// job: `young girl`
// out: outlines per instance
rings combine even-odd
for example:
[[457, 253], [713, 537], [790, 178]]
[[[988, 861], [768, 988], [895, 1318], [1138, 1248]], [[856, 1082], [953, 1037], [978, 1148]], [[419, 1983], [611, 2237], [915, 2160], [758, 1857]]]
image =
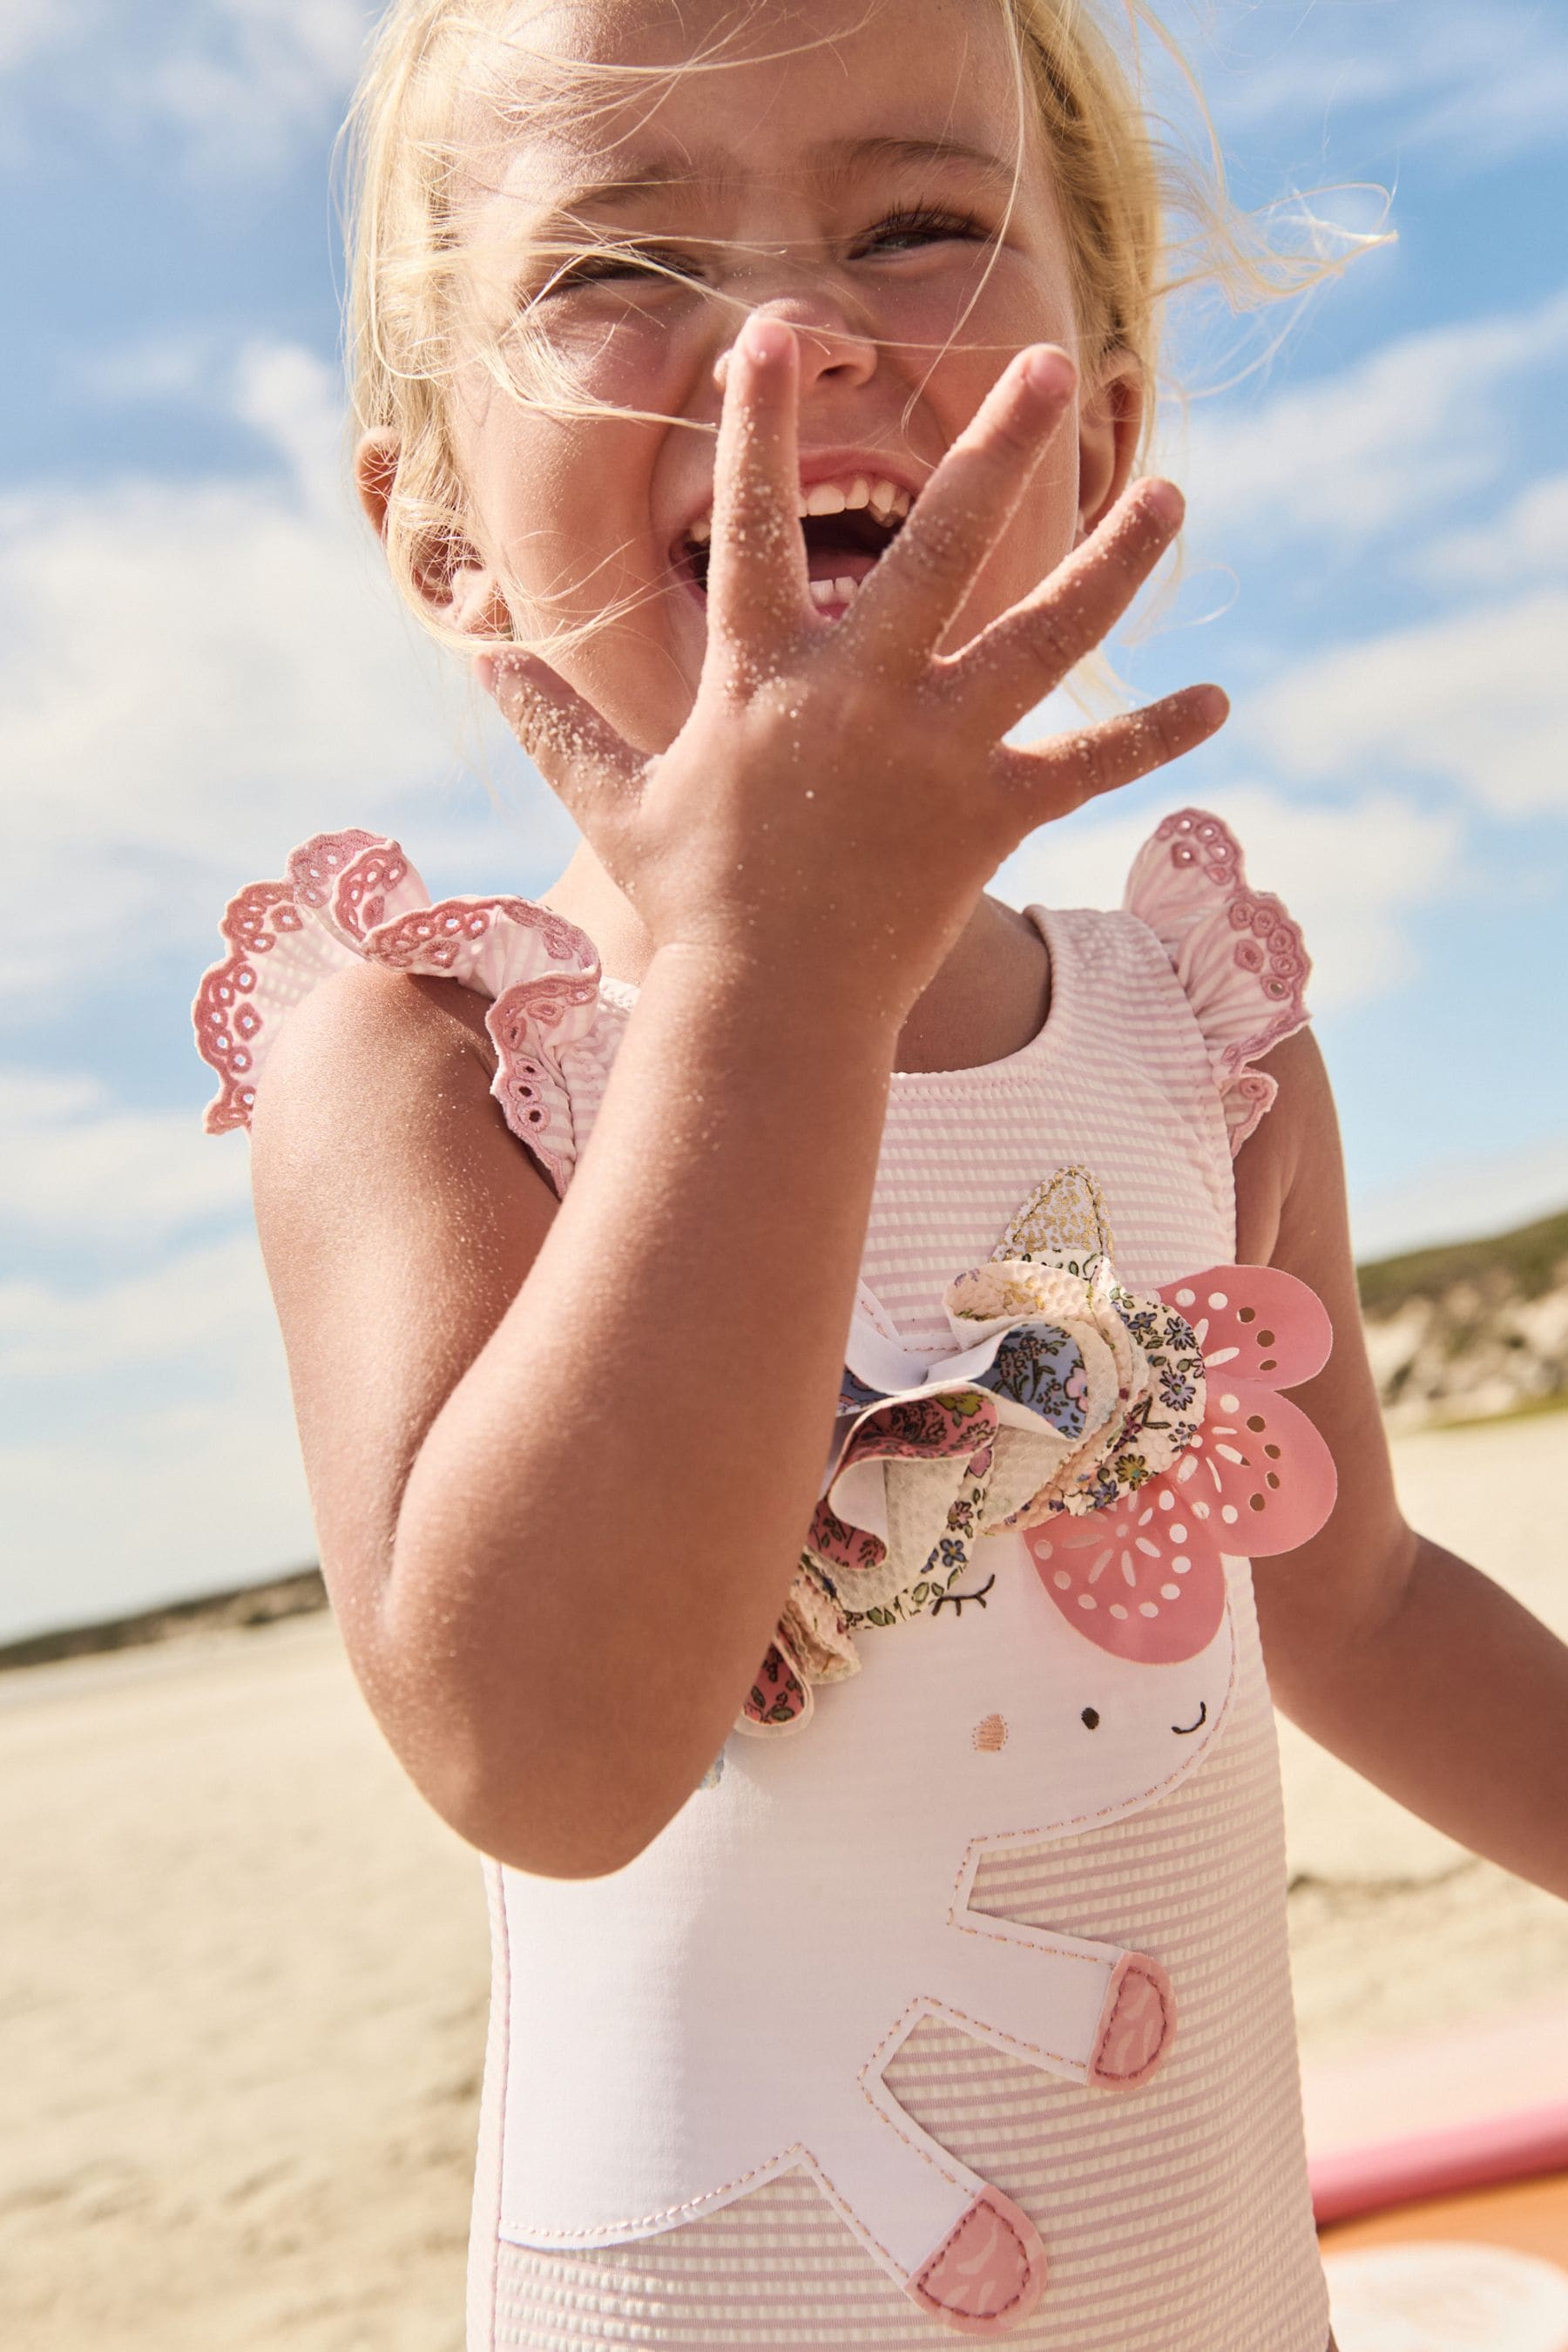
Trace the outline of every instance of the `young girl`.
[[397, 576], [441, 640], [465, 649], [583, 834], [545, 897], [429, 899], [398, 845], [361, 831], [320, 835], [232, 905], [197, 1031], [224, 1083], [211, 1126], [254, 1125], [256, 1192], [331, 1591], [354, 1666], [390, 1743], [432, 1805], [489, 1858], [496, 1969], [471, 2258], [471, 2347], [934, 2347], [956, 2331], [1073, 2352], [1323, 2352], [1330, 2326], [1306, 2185], [1286, 1960], [1279, 1796], [1248, 1555], [1275, 1696], [1321, 1740], [1480, 1852], [1566, 1890], [1565, 1654], [1498, 1589], [1401, 1523], [1361, 1339], [1331, 1105], [1306, 1020], [1300, 936], [1216, 820], [1186, 809], [1156, 826], [1118, 914], [1008, 909], [984, 886], [1026, 835], [1200, 743], [1226, 713], [1212, 687], [1021, 749], [1007, 734], [1100, 643], [1180, 527], [1177, 491], [1131, 476], [1149, 425], [1160, 222], [1152, 145], [1104, 38], [1071, 0], [586, 1], [531, 13], [513, 0], [405, 0], [388, 17], [361, 104], [359, 483]]

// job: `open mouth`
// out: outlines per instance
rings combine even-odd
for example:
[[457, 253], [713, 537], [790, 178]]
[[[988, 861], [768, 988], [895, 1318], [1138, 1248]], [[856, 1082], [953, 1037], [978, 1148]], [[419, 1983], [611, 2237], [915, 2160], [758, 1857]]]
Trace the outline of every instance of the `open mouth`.
[[[841, 482], [816, 482], [800, 492], [797, 513], [805, 541], [810, 593], [816, 607], [831, 617], [839, 617], [905, 521], [914, 499], [910, 491], [884, 478], [858, 474]], [[675, 550], [675, 562], [697, 594], [706, 601], [711, 546], [711, 511], [697, 519]]]

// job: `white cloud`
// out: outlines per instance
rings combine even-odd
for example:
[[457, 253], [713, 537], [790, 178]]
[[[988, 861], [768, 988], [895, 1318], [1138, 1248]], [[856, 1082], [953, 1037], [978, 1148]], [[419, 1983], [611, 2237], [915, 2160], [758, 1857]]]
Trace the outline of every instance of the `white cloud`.
[[241, 1214], [248, 1200], [247, 1171], [244, 1153], [217, 1148], [187, 1111], [155, 1112], [114, 1106], [105, 1086], [96, 1078], [0, 1069], [0, 1130], [7, 1139], [0, 1164], [0, 1223], [14, 1235], [44, 1242], [68, 1242], [79, 1250], [128, 1244], [143, 1253], [195, 1223]]
[[25, 163], [30, 152], [29, 100], [43, 96], [52, 112], [76, 115], [111, 141], [156, 136], [178, 161], [204, 177], [231, 177], [268, 172], [284, 163], [301, 135], [329, 128], [343, 110], [376, 10], [367, 0], [174, 0], [154, 11], [127, 9], [106, 0], [10, 0], [0, 26], [0, 69], [13, 83], [4, 96], [4, 143], [13, 163]]
[[14, 1390], [5, 1425], [45, 1424], [43, 1435], [21, 1434], [0, 1449], [0, 1513], [7, 1570], [0, 1602], [0, 1629], [12, 1637], [46, 1625], [127, 1612], [174, 1595], [244, 1583], [310, 1559], [314, 1550], [279, 1338], [254, 1240], [247, 1236], [207, 1245], [86, 1292], [34, 1282], [0, 1284], [0, 1364]]
[[[1389, 793], [1376, 793], [1342, 807], [1301, 803], [1254, 787], [1209, 787], [1203, 803], [1226, 822], [1242, 844], [1249, 881], [1281, 897], [1300, 926], [1314, 969], [1308, 997], [1315, 1012], [1326, 1012], [1384, 991], [1406, 977], [1414, 962], [1405, 927], [1408, 912], [1458, 887], [1462, 830], [1458, 818]], [[994, 888], [1013, 904], [1118, 906], [1133, 856], [1156, 822], [1152, 817], [1087, 813], [1034, 835], [1000, 868]]]
[[394, 599], [378, 550], [343, 486], [335, 378], [310, 352], [258, 344], [241, 353], [226, 396], [284, 462], [281, 478], [186, 482], [127, 478], [93, 488], [44, 488], [0, 498], [0, 770], [10, 784], [7, 832], [15, 914], [0, 953], [0, 992], [20, 1009], [41, 985], [85, 991], [127, 950], [189, 952], [211, 945], [224, 902], [242, 881], [278, 870], [289, 846], [321, 827], [344, 822], [394, 829], [410, 818], [416, 855], [437, 853], [447, 838], [482, 837], [494, 814], [478, 786], [458, 787], [464, 751], [511, 778], [546, 855], [570, 835], [564, 821], [455, 665], [430, 648]]
[[1497, 520], [1481, 529], [1453, 532], [1432, 542], [1421, 554], [1417, 567], [1422, 579], [1436, 587], [1514, 587], [1536, 579], [1568, 577], [1568, 472], [1532, 482]]
[[92, 11], [87, 0], [9, 0], [0, 18], [0, 73], [15, 73], [39, 57], [79, 37]]
[[1251, 698], [1241, 726], [1287, 775], [1362, 784], [1394, 772], [1443, 779], [1466, 790], [1495, 814], [1518, 816], [1539, 811], [1568, 812], [1568, 590], [1543, 591], [1384, 634], [1310, 658]]
[[1498, 395], [1521, 378], [1568, 357], [1568, 292], [1559, 292], [1532, 310], [1433, 329], [1384, 344], [1351, 368], [1257, 404], [1255, 395], [1196, 408], [1190, 418], [1185, 456], [1174, 459], [1188, 493], [1193, 541], [1204, 554], [1264, 540], [1272, 551], [1285, 536], [1355, 544], [1404, 521], [1430, 520], [1448, 499], [1496, 479], [1510, 457]]
[[[1417, 144], [1441, 145], [1447, 168], [1461, 173], [1523, 151], [1540, 140], [1558, 140], [1568, 102], [1568, 43], [1555, 11], [1492, 0], [1479, 9], [1469, 0], [1421, 0], [1418, 5], [1269, 11], [1248, 0], [1225, 0], [1203, 69], [1222, 130], [1233, 132], [1260, 122], [1303, 124], [1321, 138], [1341, 132], [1341, 117], [1377, 109], [1376, 153], [1401, 155]], [[1365, 121], [1356, 126], [1364, 147]]]
[[247, 1234], [202, 1244], [89, 1289], [26, 1278], [0, 1283], [0, 1370], [30, 1382], [112, 1381], [119, 1388], [134, 1377], [142, 1404], [152, 1402], [142, 1385], [150, 1374], [166, 1372], [192, 1393], [227, 1384], [232, 1365], [265, 1332], [276, 1352], [276, 1331], [255, 1237]]

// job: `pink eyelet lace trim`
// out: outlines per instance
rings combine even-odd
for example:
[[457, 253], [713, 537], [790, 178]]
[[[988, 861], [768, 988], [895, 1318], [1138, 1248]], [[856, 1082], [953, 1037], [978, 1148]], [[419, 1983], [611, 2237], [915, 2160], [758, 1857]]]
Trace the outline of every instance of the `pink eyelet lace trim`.
[[1165, 818], [1134, 860], [1123, 904], [1159, 936], [1189, 998], [1210, 1054], [1234, 1156], [1277, 1098], [1277, 1084], [1268, 1074], [1249, 1067], [1310, 1019], [1303, 994], [1310, 968], [1300, 929], [1278, 897], [1248, 888], [1240, 845], [1223, 821], [1207, 812], [1189, 807]]
[[456, 898], [432, 904], [423, 883], [396, 842], [352, 829], [312, 838], [289, 858], [288, 880], [251, 885], [230, 903], [221, 929], [230, 954], [203, 977], [193, 1011], [198, 1049], [222, 1082], [204, 1122], [210, 1134], [249, 1126], [264, 1058], [288, 1013], [333, 971], [363, 960], [401, 971], [454, 979], [492, 1000], [485, 1021], [499, 1057], [492, 1088], [511, 1129], [541, 1161], [557, 1192], [563, 1191], [574, 1157], [570, 1099], [560, 1055], [589, 1032], [598, 1013], [599, 958], [587, 936], [554, 911], [516, 897]]

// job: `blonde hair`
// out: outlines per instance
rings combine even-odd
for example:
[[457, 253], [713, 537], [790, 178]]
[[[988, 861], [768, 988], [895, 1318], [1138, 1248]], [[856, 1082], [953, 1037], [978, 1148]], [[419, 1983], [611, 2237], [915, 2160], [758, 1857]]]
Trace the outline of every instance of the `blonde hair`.
[[[500, 302], [461, 231], [476, 146], [461, 123], [466, 101], [487, 104], [500, 127], [581, 126], [643, 80], [656, 90], [689, 72], [724, 69], [726, 40], [674, 66], [605, 65], [528, 48], [519, 37], [520, 0], [394, 0], [381, 22], [348, 121], [346, 362], [353, 436], [382, 429], [396, 436], [398, 457], [387, 510], [385, 550], [397, 590], [430, 634], [453, 650], [471, 655], [475, 641], [436, 617], [419, 583], [455, 559], [473, 528], [454, 446], [448, 386], [458, 367], [479, 359], [503, 391], [563, 415], [605, 413], [579, 394], [512, 299]], [[1306, 205], [1249, 215], [1235, 206], [1202, 95], [1151, 0], [991, 0], [1010, 34], [1019, 113], [1015, 188], [1023, 173], [1026, 110], [1035, 110], [1065, 229], [1084, 376], [1114, 350], [1131, 353], [1144, 392], [1140, 461], [1155, 430], [1163, 317], [1174, 294], [1206, 287], [1239, 314], [1306, 292], [1379, 237], [1326, 229]], [[1190, 95], [1202, 130], [1197, 152], [1152, 113], [1145, 96], [1144, 51], [1152, 47]], [[483, 52], [505, 26], [505, 55], [526, 57], [530, 71], [520, 100], [517, 71], [486, 70]], [[535, 642], [548, 656], [591, 632], [581, 629]], [[557, 269], [591, 247], [570, 242], [548, 248]]]

